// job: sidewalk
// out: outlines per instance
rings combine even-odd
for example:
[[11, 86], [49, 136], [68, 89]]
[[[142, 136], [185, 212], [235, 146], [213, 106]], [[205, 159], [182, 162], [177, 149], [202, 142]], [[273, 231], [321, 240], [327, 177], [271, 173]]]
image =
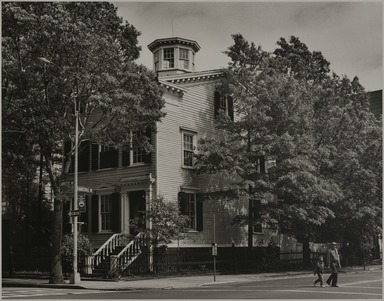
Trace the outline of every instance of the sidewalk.
[[[49, 284], [47, 279], [33, 279], [11, 278], [2, 278], [2, 287], [12, 286], [23, 287], [68, 288], [106, 290], [132, 290], [155, 289], [164, 289], [187, 288], [228, 283], [254, 281], [262, 281], [268, 279], [282, 279], [296, 277], [314, 277], [311, 271], [296, 271], [294, 272], [264, 273], [252, 274], [228, 275], [217, 275], [214, 282], [214, 275], [183, 276], [151, 278], [142, 278], [136, 279], [131, 277], [118, 280], [83, 280], [78, 284]], [[361, 267], [350, 267], [342, 269], [339, 273], [359, 273], [376, 271], [382, 269], [381, 265], [367, 266], [365, 270]]]

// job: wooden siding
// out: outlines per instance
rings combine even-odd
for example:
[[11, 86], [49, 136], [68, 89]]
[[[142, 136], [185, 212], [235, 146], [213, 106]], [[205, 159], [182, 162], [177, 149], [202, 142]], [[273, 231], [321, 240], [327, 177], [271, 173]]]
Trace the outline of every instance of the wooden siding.
[[[197, 189], [196, 192], [212, 191], [220, 189], [230, 181], [230, 176], [225, 179], [221, 176], [209, 175], [195, 175], [191, 169], [182, 167], [182, 128], [197, 132], [197, 142], [201, 137], [215, 135], [214, 122], [214, 93], [217, 80], [178, 84], [187, 91], [181, 96], [168, 92], [164, 96], [166, 101], [165, 110], [168, 114], [158, 126], [158, 143], [157, 190], [159, 194], [172, 201], [177, 201], [177, 195], [182, 189]], [[211, 243], [213, 238], [213, 215], [216, 215], [216, 238], [219, 243], [230, 245], [233, 240], [238, 246], [247, 242], [245, 227], [231, 226], [232, 217], [241, 212], [247, 211], [248, 206], [245, 200], [238, 200], [227, 204], [217, 201], [203, 202], [203, 232], [188, 232], [189, 239], [180, 242], [181, 245], [190, 246], [206, 245]]]

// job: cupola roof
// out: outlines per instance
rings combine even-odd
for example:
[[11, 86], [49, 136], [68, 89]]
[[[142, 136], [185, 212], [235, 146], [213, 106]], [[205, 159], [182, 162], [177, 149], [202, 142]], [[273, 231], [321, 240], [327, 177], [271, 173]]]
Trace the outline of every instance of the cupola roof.
[[148, 45], [148, 49], [152, 52], [157, 48], [161, 46], [165, 46], [179, 44], [187, 46], [191, 48], [194, 52], [198, 52], [200, 48], [199, 44], [195, 41], [187, 39], [177, 37], [173, 37], [171, 38], [167, 38], [157, 39]]

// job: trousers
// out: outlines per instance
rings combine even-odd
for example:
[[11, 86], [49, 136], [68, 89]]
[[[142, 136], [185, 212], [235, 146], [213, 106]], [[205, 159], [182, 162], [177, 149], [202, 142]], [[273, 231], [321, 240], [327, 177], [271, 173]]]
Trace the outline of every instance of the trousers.
[[328, 285], [335, 286], [337, 285], [338, 277], [338, 263], [336, 262], [332, 262], [330, 265], [332, 271], [331, 274], [326, 282], [327, 282]]

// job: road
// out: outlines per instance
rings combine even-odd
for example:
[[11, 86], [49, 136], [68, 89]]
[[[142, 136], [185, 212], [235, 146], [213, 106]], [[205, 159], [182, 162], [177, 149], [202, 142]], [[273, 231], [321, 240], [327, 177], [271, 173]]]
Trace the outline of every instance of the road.
[[382, 271], [375, 271], [370, 273], [346, 274], [340, 274], [340, 287], [336, 288], [330, 287], [320, 288], [319, 286], [313, 287], [312, 283], [313, 277], [308, 277], [281, 279], [259, 281], [231, 283], [219, 283], [186, 289], [136, 290], [114, 291], [77, 289], [35, 288], [27, 288], [7, 287], [3, 288], [2, 295], [3, 299], [348, 299], [382, 299]]

